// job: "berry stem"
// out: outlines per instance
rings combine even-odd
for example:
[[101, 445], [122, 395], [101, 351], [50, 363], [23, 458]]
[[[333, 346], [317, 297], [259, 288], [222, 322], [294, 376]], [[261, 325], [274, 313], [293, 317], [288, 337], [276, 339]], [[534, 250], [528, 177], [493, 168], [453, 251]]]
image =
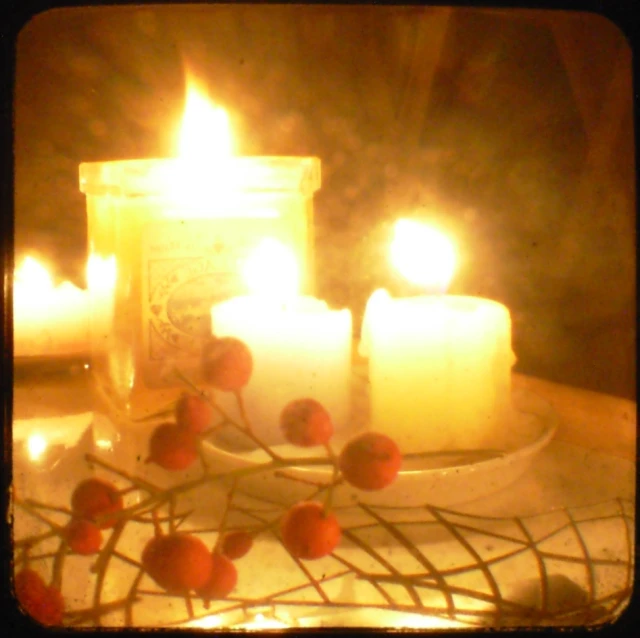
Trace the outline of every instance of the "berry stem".
[[64, 510], [61, 508], [54, 508], [41, 505], [31, 501], [21, 502], [17, 501], [15, 504], [20, 506], [32, 516], [40, 521], [50, 527], [52, 534], [50, 534], [59, 536], [63, 533], [64, 527], [51, 521], [41, 514], [36, 508], [48, 509], [56, 511], [63, 511], [66, 515], [71, 515], [70, 510]]
[[16, 505], [19, 505], [31, 512], [33, 512], [33, 510], [29, 508], [34, 508], [46, 510], [54, 512], [62, 513], [70, 515], [71, 513], [70, 509], [62, 507], [58, 507], [43, 503], [33, 499], [27, 499], [23, 501], [17, 499], [15, 502]]
[[[115, 525], [109, 538], [103, 549], [98, 556], [96, 563], [96, 580], [93, 597], [93, 606], [97, 607], [101, 605], [101, 597], [108, 566], [114, 550], [127, 523], [127, 519], [120, 519]], [[98, 617], [97, 621], [98, 627], [100, 624], [100, 620]]]
[[[153, 495], [158, 495], [162, 493], [162, 489], [143, 479], [114, 466], [92, 453], [86, 453], [85, 458], [88, 463], [97, 465], [111, 472], [120, 476], [128, 481], [138, 488], [143, 490]], [[131, 492], [133, 488], [128, 488], [120, 493]]]
[[62, 539], [54, 556], [51, 580], [50, 585], [61, 591], [64, 562], [65, 557], [67, 553], [67, 545], [66, 540]]
[[197, 440], [197, 452], [199, 460], [200, 460], [204, 475], [206, 475], [208, 471], [209, 467], [208, 462], [207, 464], [206, 458], [203, 452], [201, 439]]
[[326, 514], [331, 510], [333, 499], [334, 488], [337, 484], [339, 471], [338, 468], [338, 461], [330, 442], [326, 442], [324, 445], [327, 455], [333, 466], [333, 471], [332, 480], [327, 489], [324, 502], [324, 507]]
[[155, 412], [143, 417], [140, 417], [136, 419], [131, 419], [136, 423], [143, 423], [155, 420], [164, 417], [168, 416], [174, 413], [175, 409], [176, 402], [174, 401], [165, 407]]
[[[127, 598], [122, 599], [103, 604], [96, 608], [92, 607], [84, 609], [80, 609], [66, 612], [65, 617], [68, 625], [79, 625], [95, 619], [103, 615], [105, 615], [126, 607], [127, 603]], [[134, 602], [136, 602], [140, 599], [135, 599]]]
[[[162, 534], [162, 530], [160, 525], [158, 513], [156, 508], [152, 512], [152, 520], [154, 528], [154, 533], [155, 537], [160, 537]], [[171, 516], [169, 514], [168, 520], [171, 525]]]
[[185, 603], [187, 611], [188, 616], [189, 620], [194, 618], [194, 614], [193, 603], [190, 595], [188, 593], [185, 597]]
[[219, 549], [223, 538], [233, 498], [235, 494], [237, 483], [237, 478], [233, 479], [231, 487], [228, 492], [224, 510], [220, 522], [218, 529], [218, 534], [214, 548], [214, 552]]
[[222, 408], [220, 408], [210, 395], [201, 390], [176, 367], [174, 367], [174, 372], [179, 379], [189, 387], [192, 391], [200, 396], [208, 402], [218, 413], [224, 420], [232, 424], [237, 425], [226, 413]]
[[240, 413], [244, 426], [238, 423], [233, 419], [207, 394], [203, 392], [176, 367], [174, 367], [174, 372], [179, 378], [183, 382], [195, 392], [202, 396], [218, 413], [223, 420], [222, 424], [227, 423], [245, 434], [274, 460], [278, 460], [282, 458], [273, 452], [268, 446], [253, 433], [251, 424], [248, 418], [246, 411], [242, 394], [240, 390], [234, 393], [237, 401]]
[[139, 584], [144, 574], [144, 570], [140, 566], [140, 568], [133, 581], [125, 599], [125, 625], [130, 627], [133, 626], [133, 605], [137, 598], [137, 592]]
[[246, 428], [249, 432], [253, 432], [252, 426], [247, 414], [243, 395], [241, 389], [234, 392], [240, 413], [241, 418]]
[[35, 534], [32, 536], [26, 536], [18, 540], [14, 541], [14, 547], [24, 552], [28, 550], [32, 545], [36, 545], [41, 542], [58, 535], [58, 533], [52, 529], [47, 532], [42, 532], [42, 534]]
[[[175, 521], [176, 511], [175, 513], [176, 502], [176, 498], [174, 494], [170, 494], [168, 503], [169, 517], [169, 529], [170, 533], [174, 533], [176, 530]], [[154, 520], [158, 521], [157, 520], [157, 515]]]

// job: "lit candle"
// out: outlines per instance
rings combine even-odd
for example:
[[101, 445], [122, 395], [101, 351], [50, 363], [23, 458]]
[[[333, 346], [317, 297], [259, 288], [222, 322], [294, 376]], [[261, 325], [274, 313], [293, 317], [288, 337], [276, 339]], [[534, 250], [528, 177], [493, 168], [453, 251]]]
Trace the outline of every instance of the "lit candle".
[[84, 163], [80, 165], [80, 188], [86, 194], [90, 255], [105, 260], [113, 258], [116, 274], [111, 325], [92, 334], [92, 368], [114, 408], [125, 417], [140, 418], [178, 395], [182, 388], [175, 376], [165, 374], [177, 362], [185, 373], [194, 376], [202, 344], [209, 334], [210, 308], [214, 303], [246, 292], [237, 266], [265, 235], [277, 237], [294, 251], [307, 291], [310, 287], [312, 197], [320, 182], [320, 161], [313, 157], [247, 157], [233, 154], [232, 133], [226, 111], [213, 105], [193, 77], [188, 78], [183, 121], [178, 131], [175, 157]]
[[[278, 426], [280, 411], [290, 400], [311, 397], [322, 403], [332, 416], [336, 430], [347, 425], [349, 419], [352, 319], [349, 309], [331, 310], [324, 300], [295, 294], [298, 286], [295, 260], [286, 247], [273, 240], [266, 239], [247, 260], [244, 274], [246, 282], [253, 294], [234, 298], [214, 305], [211, 312], [213, 334], [217, 336], [234, 336], [243, 340], [252, 351], [254, 366], [252, 377], [245, 391], [245, 405], [255, 433], [271, 444], [284, 442]], [[231, 397], [221, 397], [228, 405]]]
[[[506, 418], [510, 404], [510, 384], [511, 368], [515, 360], [511, 347], [511, 324], [509, 310], [499, 302], [475, 297], [434, 294], [393, 299], [386, 290], [378, 290], [371, 296], [365, 312], [360, 353], [369, 358], [369, 376], [371, 391], [371, 429], [392, 435], [404, 452], [411, 452], [496, 447], [504, 440], [508, 423]], [[440, 236], [424, 230], [417, 222], [402, 221], [398, 223], [392, 251], [394, 261], [405, 274], [432, 290], [445, 290], [453, 272], [454, 254], [452, 246]]]
[[50, 357], [79, 355], [88, 353], [89, 348], [88, 321], [88, 300], [86, 292], [66, 280], [55, 287], [49, 273], [45, 267], [32, 257], [27, 257], [16, 271], [14, 278], [14, 357]]

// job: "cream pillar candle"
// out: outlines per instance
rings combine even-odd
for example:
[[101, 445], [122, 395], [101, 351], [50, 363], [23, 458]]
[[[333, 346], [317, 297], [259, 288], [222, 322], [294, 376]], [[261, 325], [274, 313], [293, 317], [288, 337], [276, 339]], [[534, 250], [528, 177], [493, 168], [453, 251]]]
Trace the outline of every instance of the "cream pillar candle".
[[[436, 294], [394, 299], [384, 290], [378, 290], [371, 297], [365, 311], [360, 352], [369, 359], [371, 429], [392, 435], [404, 452], [411, 452], [500, 447], [504, 444], [508, 426], [511, 368], [515, 360], [511, 347], [511, 324], [509, 310], [499, 302], [473, 297]], [[445, 290], [454, 270], [455, 256], [452, 244], [438, 232], [415, 222], [399, 220], [391, 253], [394, 264], [403, 274], [428, 290], [441, 292]]]
[[361, 352], [369, 357], [369, 375], [371, 391], [371, 429], [392, 435], [404, 452], [414, 452], [434, 450], [500, 447], [507, 425], [505, 419], [510, 402], [510, 376], [514, 358], [511, 348], [511, 328], [509, 312], [505, 306], [494, 301], [467, 296], [424, 296], [394, 299], [384, 290], [375, 292], [367, 307]]
[[[284, 304], [246, 295], [222, 302], [212, 308], [212, 329], [216, 336], [234, 336], [244, 341], [252, 352], [254, 363], [253, 373], [244, 395], [246, 409], [256, 434], [271, 444], [284, 442], [278, 426], [280, 411], [290, 400], [311, 397], [321, 402], [331, 415], [336, 429], [346, 426], [349, 418], [352, 323], [350, 310], [330, 310], [326, 302], [310, 297], [298, 297]], [[219, 397], [219, 401], [229, 405], [229, 397]]]
[[[279, 413], [290, 400], [309, 397], [321, 402], [332, 417], [336, 431], [348, 425], [350, 409], [350, 393], [352, 318], [349, 309], [331, 310], [325, 301], [308, 296], [294, 295], [298, 285], [295, 261], [287, 247], [267, 238], [248, 259], [244, 273], [248, 286], [255, 294], [237, 297], [215, 304], [211, 310], [212, 332], [215, 336], [234, 336], [244, 341], [251, 350], [254, 363], [252, 376], [244, 392], [245, 407], [255, 433], [270, 444], [284, 443], [284, 439], [279, 430]], [[228, 409], [233, 409], [234, 397], [222, 395], [217, 400]]]
[[14, 332], [14, 357], [54, 357], [87, 354], [89, 350], [88, 298], [86, 291], [78, 288], [66, 280], [55, 287], [47, 269], [32, 257], [27, 257], [15, 273], [13, 294], [14, 298], [13, 310]]

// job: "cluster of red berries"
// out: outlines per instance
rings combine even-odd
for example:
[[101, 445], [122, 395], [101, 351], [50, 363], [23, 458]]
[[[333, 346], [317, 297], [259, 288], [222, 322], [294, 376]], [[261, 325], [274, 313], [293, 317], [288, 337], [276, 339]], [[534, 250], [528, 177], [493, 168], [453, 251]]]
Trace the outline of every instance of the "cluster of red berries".
[[[70, 550], [80, 555], [90, 555], [99, 552], [102, 544], [102, 530], [113, 527], [118, 519], [118, 514], [123, 507], [123, 498], [114, 485], [99, 479], [92, 478], [80, 482], [73, 491], [71, 498], [71, 508], [72, 518], [62, 530], [62, 536]], [[39, 573], [28, 567], [16, 572], [14, 583], [16, 598], [26, 613], [42, 624], [47, 625], [61, 625], [65, 606], [60, 590], [52, 585], [47, 586]]]
[[207, 609], [211, 600], [225, 598], [235, 587], [238, 576], [234, 561], [244, 556], [252, 548], [253, 538], [247, 531], [239, 530], [223, 535], [221, 540], [210, 551], [198, 537], [185, 533], [172, 533], [165, 535], [159, 532], [146, 544], [142, 554], [142, 564], [146, 572], [161, 588], [170, 593], [185, 595], [193, 591], [198, 597], [202, 598]]
[[[241, 529], [224, 532], [210, 550], [198, 536], [183, 532], [163, 533], [156, 523], [156, 533], [145, 545], [141, 558], [142, 568], [155, 583], [169, 593], [183, 595], [194, 593], [208, 607], [211, 600], [227, 597], [237, 584], [238, 575], [234, 562], [248, 553], [253, 545], [253, 535]], [[147, 462], [152, 462], [169, 471], [185, 470], [198, 459], [200, 441], [212, 424], [214, 413], [213, 405], [204, 393], [185, 394], [176, 402], [173, 421], [164, 422], [154, 429], [150, 438]], [[123, 500], [115, 486], [103, 480], [92, 478], [78, 483], [71, 497], [72, 518], [63, 530], [63, 538], [74, 553], [88, 555], [98, 553], [102, 545], [102, 530], [113, 527], [122, 516]], [[342, 480], [361, 490], [380, 490], [394, 481], [400, 469], [401, 455], [393, 439], [378, 433], [368, 432], [355, 437], [345, 445], [335, 460], [334, 479]], [[288, 509], [279, 521], [280, 537], [285, 548], [295, 559], [314, 560], [331, 554], [341, 541], [341, 530], [337, 517], [325, 504], [310, 500], [297, 503]], [[202, 378], [211, 386], [219, 390], [239, 393], [251, 377], [253, 366], [252, 355], [245, 343], [233, 337], [213, 337], [205, 345], [201, 362]], [[330, 415], [321, 403], [311, 398], [299, 398], [287, 404], [280, 414], [280, 428], [287, 442], [300, 447], [325, 446], [331, 458], [335, 458], [329, 446], [335, 428]], [[64, 602], [58, 590], [45, 584], [35, 571], [25, 568], [16, 575], [16, 592], [18, 599], [27, 612], [44, 624], [61, 624]]]
[[[383, 434], [368, 432], [356, 437], [344, 446], [338, 458], [338, 467], [344, 480], [355, 487], [364, 490], [379, 490], [391, 484], [398, 474], [401, 464], [401, 454], [395, 442]], [[287, 511], [281, 521], [280, 530], [283, 544], [293, 557], [307, 560], [320, 558], [329, 554], [338, 546], [341, 536], [341, 530], [336, 516], [319, 502], [305, 501], [296, 504]], [[330, 415], [318, 401], [310, 398], [293, 400], [281, 411], [280, 426], [285, 437], [292, 444], [303, 447], [319, 445], [328, 445], [334, 430]]]
[[[200, 438], [211, 424], [214, 416], [214, 410], [206, 395], [202, 394], [184, 394], [176, 403], [173, 421], [162, 423], [154, 429], [149, 442], [149, 452], [146, 462], [152, 462], [169, 471], [178, 471], [188, 469], [198, 459], [198, 447]], [[201, 374], [206, 383], [219, 390], [237, 392], [249, 382], [253, 368], [253, 360], [249, 349], [244, 342], [233, 337], [213, 337], [204, 344], [201, 362]]]
[[[363, 490], [379, 490], [389, 485], [396, 477], [401, 465], [401, 455], [399, 449], [393, 440], [385, 435], [373, 432], [367, 432], [357, 436], [345, 445], [338, 458], [338, 466], [344, 479], [353, 486]], [[318, 401], [310, 398], [305, 398], [292, 401], [281, 411], [280, 426], [286, 439], [292, 444], [303, 447], [309, 447], [319, 445], [328, 445], [334, 430], [330, 415]]]
[[169, 593], [185, 595], [193, 591], [208, 605], [210, 600], [226, 597], [234, 588], [238, 579], [238, 573], [232, 559], [216, 546], [211, 550], [196, 536], [184, 533], [175, 532], [170, 534], [158, 534], [148, 541], [142, 553], [142, 565], [149, 576], [163, 589]]
[[72, 518], [64, 528], [63, 535], [70, 549], [78, 554], [87, 555], [96, 553], [100, 550], [102, 543], [102, 534], [101, 530], [111, 528], [115, 525], [118, 519], [118, 514], [123, 507], [123, 497], [111, 483], [96, 478], [92, 478], [81, 482], [77, 485], [72, 494], [71, 501]]

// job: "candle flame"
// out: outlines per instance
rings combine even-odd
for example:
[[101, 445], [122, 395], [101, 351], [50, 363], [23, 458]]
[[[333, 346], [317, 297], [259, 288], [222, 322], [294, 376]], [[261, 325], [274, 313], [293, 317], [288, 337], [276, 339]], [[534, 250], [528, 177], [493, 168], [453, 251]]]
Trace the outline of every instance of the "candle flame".
[[232, 139], [230, 126], [227, 113], [224, 109], [213, 105], [192, 77], [188, 83], [184, 115], [179, 140], [179, 159], [195, 163], [201, 161], [209, 163], [223, 161], [232, 155]]
[[298, 292], [299, 284], [299, 271], [297, 262], [292, 250], [276, 239], [270, 238], [264, 238], [248, 256], [244, 266], [244, 278], [249, 291], [253, 294], [264, 295], [273, 298], [285, 299], [293, 296]]
[[401, 219], [396, 222], [394, 238], [391, 245], [391, 260], [396, 269], [409, 281], [423, 287], [429, 292], [445, 292], [454, 273], [456, 259], [454, 246], [447, 236], [435, 228], [413, 220]]
[[21, 265], [14, 273], [15, 290], [18, 294], [22, 292], [34, 295], [40, 295], [49, 293], [53, 288], [53, 281], [46, 267], [34, 258], [27, 256], [23, 261]]
[[27, 441], [27, 449], [30, 460], [37, 462], [42, 459], [47, 449], [48, 445], [46, 438], [40, 434], [32, 434]]
[[174, 197], [180, 201], [181, 206], [190, 208], [192, 214], [199, 210], [201, 215], [210, 215], [211, 211], [207, 203], [211, 201], [211, 189], [215, 187], [217, 204], [224, 210], [226, 201], [233, 191], [236, 174], [229, 161], [232, 156], [232, 139], [229, 121], [225, 110], [212, 104], [206, 93], [191, 74], [187, 80], [187, 91], [184, 114], [178, 138], [178, 156], [174, 174], [168, 187]]
[[90, 289], [101, 290], [113, 290], [116, 280], [116, 262], [114, 254], [105, 258], [95, 254], [91, 254], [88, 259], [86, 269], [86, 273], [87, 283]]

